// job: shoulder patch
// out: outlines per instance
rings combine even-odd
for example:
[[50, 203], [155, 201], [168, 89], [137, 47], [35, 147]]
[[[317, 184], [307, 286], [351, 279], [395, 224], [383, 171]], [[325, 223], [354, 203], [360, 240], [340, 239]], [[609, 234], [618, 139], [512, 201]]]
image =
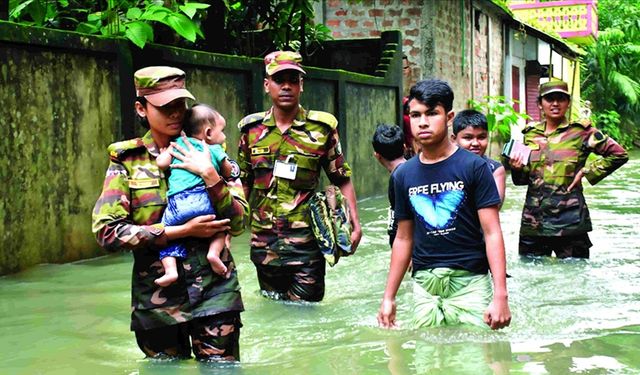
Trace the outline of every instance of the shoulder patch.
[[141, 138], [135, 138], [127, 140], [113, 143], [108, 146], [108, 152], [110, 157], [116, 159], [120, 159], [120, 157], [128, 151], [142, 147], [144, 147], [144, 143]]
[[332, 129], [337, 128], [338, 122], [335, 116], [327, 112], [310, 110], [307, 115], [307, 119], [310, 120], [328, 125]]
[[257, 112], [259, 113], [254, 113], [244, 117], [238, 124], [238, 129], [241, 131], [247, 127], [252, 125], [263, 120], [265, 118], [266, 112]]
[[530, 124], [525, 126], [522, 131], [523, 134], [528, 132], [535, 128], [535, 124], [536, 126], [535, 122], [534, 124]]

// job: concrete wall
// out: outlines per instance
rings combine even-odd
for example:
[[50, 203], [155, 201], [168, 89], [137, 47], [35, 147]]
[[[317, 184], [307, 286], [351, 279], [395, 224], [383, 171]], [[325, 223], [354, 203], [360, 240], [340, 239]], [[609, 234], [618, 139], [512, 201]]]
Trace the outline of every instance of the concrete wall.
[[[151, 45], [141, 51], [124, 40], [88, 37], [81, 34], [25, 27], [0, 21], [0, 113], [6, 132], [0, 144], [0, 183], [3, 187], [0, 212], [0, 274], [15, 272], [42, 262], [64, 262], [101, 255], [91, 232], [91, 211], [101, 189], [108, 160], [106, 149], [110, 143], [144, 133], [144, 129], [134, 127], [134, 106], [133, 71], [150, 64], [178, 66], [188, 73], [187, 86], [200, 101], [215, 106], [227, 118], [228, 151], [234, 157], [237, 153], [238, 130], [235, 125], [244, 115], [267, 108], [270, 104], [263, 90], [263, 59], [229, 56]], [[370, 138], [377, 122], [396, 122], [400, 117], [401, 84], [396, 73], [378, 77], [333, 70], [306, 67], [307, 72], [302, 103], [307, 108], [328, 111], [337, 116], [346, 158], [353, 168], [356, 191], [359, 197], [386, 193], [387, 173], [381, 168], [371, 166], [377, 162], [371, 157]], [[399, 71], [401, 54], [398, 47], [391, 65]]]

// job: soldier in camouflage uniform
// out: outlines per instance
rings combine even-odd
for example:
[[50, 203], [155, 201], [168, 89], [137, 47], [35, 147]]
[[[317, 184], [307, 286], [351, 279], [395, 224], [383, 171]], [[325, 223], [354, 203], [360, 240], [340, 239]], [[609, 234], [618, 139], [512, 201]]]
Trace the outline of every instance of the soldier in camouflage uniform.
[[[206, 257], [210, 237], [217, 232], [228, 230], [236, 235], [242, 232], [248, 209], [240, 184], [225, 183], [216, 172], [207, 153], [198, 151], [193, 148], [171, 153], [183, 161], [182, 168], [202, 177], [216, 211], [223, 220], [214, 220], [213, 215], [199, 216], [180, 226], [163, 226], [160, 221], [167, 202], [167, 183], [165, 174], [157, 167], [156, 158], [181, 131], [187, 98], [194, 98], [185, 88], [185, 73], [179, 69], [168, 67], [149, 67], [136, 71], [135, 76], [137, 94], [136, 111], [142, 122], [149, 130], [143, 137], [115, 143], [108, 147], [110, 160], [101, 194], [93, 210], [93, 230], [100, 245], [108, 251], [131, 250], [134, 258], [132, 277], [132, 317], [131, 328], [135, 333], [139, 347], [150, 358], [189, 358], [191, 350], [199, 360], [239, 360], [240, 313], [243, 309], [237, 274], [234, 269], [228, 279], [213, 272]], [[187, 258], [178, 261], [179, 280], [164, 289], [153, 282], [164, 272], [157, 251], [166, 246], [169, 241], [178, 239], [184, 244], [187, 250]], [[234, 268], [233, 258], [226, 248], [221, 257], [229, 269]]]
[[274, 106], [267, 111], [249, 115], [239, 122], [240, 135], [238, 159], [241, 171], [240, 175], [247, 197], [253, 192], [251, 202], [251, 259], [256, 267], [260, 288], [267, 297], [295, 300], [320, 301], [324, 295], [325, 260], [317, 244], [310, 225], [309, 199], [318, 186], [321, 168], [325, 171], [330, 182], [340, 187], [342, 193], [348, 199], [353, 230], [351, 237], [354, 252], [361, 238], [355, 192], [350, 178], [351, 170], [345, 160], [340, 145], [335, 117], [329, 113], [317, 111], [307, 111], [298, 104], [303, 84], [301, 74], [306, 73], [300, 66], [301, 57], [298, 53], [277, 51], [265, 57], [267, 78], [263, 81], [265, 90], [271, 97]]
[[[528, 126], [524, 130], [524, 144], [532, 150], [528, 162], [519, 154], [510, 159], [513, 183], [517, 185], [528, 185], [521, 223], [519, 249], [520, 255], [550, 256], [553, 251], [558, 258], [574, 257], [579, 258], [588, 258], [591, 245], [587, 232], [593, 230], [581, 183], [582, 177], [586, 177], [593, 186], [621, 166], [629, 159], [626, 151], [616, 142], [593, 127], [588, 120], [570, 123], [565, 116], [570, 103], [570, 95], [567, 84], [562, 81], [551, 81], [540, 85], [538, 103], [544, 114], [544, 121]], [[587, 159], [592, 152], [600, 156], [585, 166]]]

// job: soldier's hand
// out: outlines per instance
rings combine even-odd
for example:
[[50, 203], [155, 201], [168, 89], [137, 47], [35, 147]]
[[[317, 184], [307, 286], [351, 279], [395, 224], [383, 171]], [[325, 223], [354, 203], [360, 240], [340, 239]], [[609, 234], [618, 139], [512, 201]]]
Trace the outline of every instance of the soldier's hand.
[[512, 169], [521, 170], [524, 166], [524, 155], [521, 153], [516, 153], [510, 158], [509, 159], [509, 163]]
[[584, 174], [581, 168], [576, 174], [572, 183], [568, 186], [567, 191], [570, 192], [575, 188], [581, 186], [582, 182], [582, 178], [584, 175]]
[[351, 250], [354, 254], [356, 250], [362, 237], [362, 231], [361, 226], [358, 222], [357, 224], [353, 226], [351, 234]]
[[215, 220], [215, 215], [201, 215], [190, 220], [185, 223], [186, 231], [186, 236], [205, 238], [211, 237], [217, 233], [230, 230], [229, 219]]
[[173, 157], [178, 159], [183, 162], [179, 164], [172, 164], [170, 167], [184, 169], [199, 176], [203, 176], [208, 173], [214, 173], [217, 175], [212, 163], [210, 153], [207, 145], [204, 140], [201, 140], [203, 148], [203, 151], [199, 151], [193, 146], [184, 133], [181, 134], [182, 138], [188, 149], [186, 149], [173, 142], [171, 143], [171, 147], [169, 151]]

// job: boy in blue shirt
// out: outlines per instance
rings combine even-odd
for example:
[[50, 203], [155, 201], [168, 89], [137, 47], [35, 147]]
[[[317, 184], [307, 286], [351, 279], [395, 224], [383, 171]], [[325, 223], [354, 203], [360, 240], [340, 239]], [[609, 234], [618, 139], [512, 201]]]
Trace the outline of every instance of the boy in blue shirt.
[[[156, 159], [157, 164], [160, 169], [165, 170], [171, 165], [171, 170], [168, 178], [167, 207], [163, 215], [162, 222], [166, 225], [179, 225], [197, 216], [204, 215], [215, 215], [203, 180], [198, 176], [180, 167], [181, 161], [177, 158], [172, 156], [172, 146], [161, 152]], [[177, 150], [188, 149], [187, 141], [195, 148], [201, 152], [207, 146], [214, 167], [223, 178], [229, 179], [233, 173], [234, 168], [221, 145], [225, 142], [226, 137], [223, 131], [226, 125], [225, 119], [216, 110], [205, 104], [196, 104], [185, 114], [183, 129], [188, 137], [178, 137], [175, 141]], [[167, 287], [177, 280], [178, 276], [176, 258], [186, 258], [186, 250], [183, 244], [179, 242], [174, 242], [159, 252], [160, 259], [165, 271], [164, 275], [154, 281], [158, 286]], [[220, 257], [221, 253], [225, 246], [226, 232], [219, 232], [213, 237], [209, 247], [207, 258], [214, 272], [220, 275], [226, 275], [228, 270]], [[236, 178], [240, 170], [236, 167]]]
[[501, 202], [505, 202], [506, 176], [505, 168], [500, 162], [487, 157], [485, 153], [489, 143], [488, 125], [486, 116], [478, 111], [471, 109], [458, 112], [453, 120], [453, 133], [450, 138], [460, 146], [483, 158], [488, 164], [490, 168], [500, 196]]
[[[413, 265], [414, 291], [414, 326], [419, 327], [465, 323], [499, 329], [509, 325], [511, 318], [507, 297], [505, 252], [498, 212], [500, 198], [487, 163], [480, 157], [457, 146], [448, 135], [448, 124], [453, 118], [453, 92], [446, 82], [433, 79], [419, 82], [411, 88], [409, 99], [409, 113], [412, 132], [422, 151], [400, 166], [395, 176], [395, 215], [398, 221], [398, 231], [393, 244], [389, 274], [378, 316], [380, 327], [391, 328], [396, 326], [396, 293], [410, 261]], [[493, 279], [492, 293], [490, 271]]]

